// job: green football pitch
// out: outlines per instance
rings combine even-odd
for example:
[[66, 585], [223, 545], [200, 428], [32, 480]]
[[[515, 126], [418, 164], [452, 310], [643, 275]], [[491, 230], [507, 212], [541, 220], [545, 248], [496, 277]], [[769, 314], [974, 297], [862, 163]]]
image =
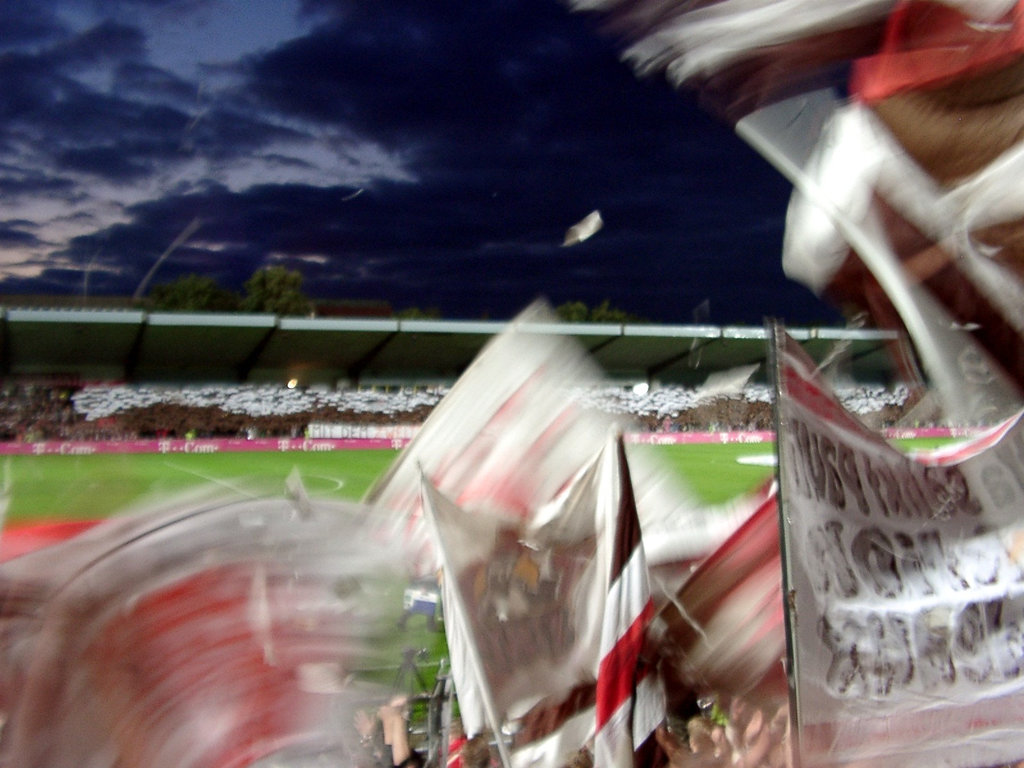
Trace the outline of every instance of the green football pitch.
[[[331, 452], [253, 452], [198, 454], [98, 454], [79, 456], [11, 456], [3, 460], [3, 481], [9, 492], [8, 524], [75, 519], [96, 519], [131, 510], [210, 483], [246, 491], [281, 492], [288, 474], [297, 469], [311, 497], [359, 500], [399, 454], [394, 450], [349, 450]], [[670, 470], [676, 472], [699, 499], [711, 504], [722, 503], [756, 486], [773, 472], [768, 465], [742, 462], [747, 457], [772, 456], [773, 444], [713, 444], [629, 445], [629, 453], [649, 451]], [[921, 448], [947, 441], [903, 441]]]
[[[94, 519], [129, 511], [208, 484], [248, 491], [283, 492], [286, 477], [297, 469], [311, 497], [359, 500], [398, 455], [395, 450], [349, 450], [332, 452], [255, 452], [196, 454], [99, 454], [76, 456], [11, 456], [4, 459], [3, 476], [9, 494], [8, 525], [39, 520]], [[681, 477], [697, 496], [710, 504], [725, 501], [753, 487], [770, 474], [770, 466], [740, 463], [741, 456], [772, 455], [772, 444], [745, 445], [700, 444], [661, 446], [629, 446], [630, 453], [648, 451]]]

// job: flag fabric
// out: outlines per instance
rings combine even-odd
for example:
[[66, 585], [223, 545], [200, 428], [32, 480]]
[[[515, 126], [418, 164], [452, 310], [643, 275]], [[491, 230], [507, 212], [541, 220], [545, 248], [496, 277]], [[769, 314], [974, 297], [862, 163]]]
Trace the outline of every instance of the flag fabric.
[[663, 73], [675, 86], [692, 89], [794, 184], [783, 246], [783, 270], [850, 315], [866, 313], [875, 326], [905, 331], [916, 347], [913, 354], [894, 346], [894, 357], [905, 377], [927, 378], [934, 388], [940, 417], [980, 424], [1009, 417], [1024, 397], [1024, 236], [1024, 198], [1019, 181], [1024, 170], [1024, 88], [1019, 73], [1024, 63], [1024, 3], [1020, 0], [623, 0], [567, 0], [573, 8], [601, 11], [615, 35], [626, 41], [623, 56], [639, 74]]
[[8, 560], [63, 541], [87, 530], [98, 523], [98, 520], [66, 520], [35, 523], [30, 525], [23, 524], [4, 528], [0, 534], [0, 563]]
[[645, 629], [653, 613], [632, 487], [621, 434], [616, 434], [576, 475], [571, 484], [538, 515], [534, 525], [512, 526], [501, 516], [463, 510], [424, 479], [423, 509], [435, 532], [441, 562], [445, 618], [453, 676], [464, 726], [469, 735], [488, 727], [496, 732], [511, 722], [517, 731], [511, 762], [517, 765], [561, 766], [597, 732], [603, 745], [631, 754], [635, 734], [642, 739], [651, 733], [662, 717], [655, 676], [645, 674], [639, 660]]
[[772, 698], [786, 700], [785, 656], [786, 648], [781, 562], [778, 531], [777, 500], [773, 487], [767, 487], [760, 507], [726, 542], [699, 564], [669, 602], [657, 614], [658, 631], [650, 642], [656, 647], [669, 708], [685, 708], [699, 697], [720, 696], [724, 698], [742, 696], [754, 699]]
[[834, 84], [841, 78], [841, 67], [852, 59], [875, 52], [883, 38], [885, 19], [895, 0], [565, 0], [573, 10], [599, 12], [609, 32], [625, 42], [622, 57], [640, 76], [664, 75], [674, 86], [694, 91], [709, 110], [731, 122], [772, 103], [803, 92]]
[[672, 603], [678, 603], [680, 592], [702, 564], [711, 558], [753, 517], [774, 498], [774, 484], [770, 481], [760, 485], [722, 505], [712, 508], [707, 518], [692, 518], [685, 520], [668, 519], [662, 522], [642, 526], [645, 555], [647, 560], [653, 598], [658, 611], [665, 609]]
[[291, 498], [202, 494], [202, 498], [178, 499], [165, 507], [104, 520], [68, 539], [0, 563], [0, 632], [5, 640], [0, 658], [0, 705], [5, 717], [0, 763], [11, 766], [226, 767], [276, 759], [289, 751], [343, 763], [351, 757], [344, 737], [359, 694], [344, 681], [365, 663], [364, 644], [380, 617], [373, 602], [374, 583], [393, 583], [392, 551], [368, 545], [363, 535], [366, 507], [310, 501], [303, 509]]
[[[790, 205], [784, 254], [785, 270], [837, 304], [870, 312], [876, 325], [907, 329], [921, 353], [927, 375], [935, 381], [948, 413], [976, 421], [1004, 418], [1020, 402], [1024, 384], [1024, 323], [1018, 310], [1024, 295], [1024, 264], [1020, 246], [1024, 207], [1019, 180], [1024, 163], [1020, 71], [1024, 55], [1024, 5], [1016, 0], [986, 2], [900, 2], [889, 15], [879, 51], [854, 61], [848, 87], [851, 97], [826, 125], [805, 172], [813, 180], [814, 191], [798, 191]], [[850, 224], [858, 228], [862, 238], [849, 237]], [[974, 407], [977, 398], [989, 400]]]
[[488, 727], [495, 731], [506, 721], [526, 712], [543, 697], [565, 695], [583, 679], [593, 680], [602, 602], [594, 599], [598, 552], [593, 505], [567, 505], [565, 515], [586, 517], [579, 522], [580, 538], [537, 537], [497, 515], [463, 510], [424, 479], [423, 490], [424, 512], [435, 532], [441, 563], [442, 600], [453, 678], [465, 732], [471, 737]]
[[512, 745], [512, 765], [516, 768], [560, 768], [570, 763], [572, 756], [591, 743], [595, 732], [596, 714], [596, 682], [590, 681], [579, 685], [563, 696], [549, 697], [539, 702], [516, 721]]
[[614, 453], [606, 451], [605, 461], [616, 465], [605, 469], [602, 499], [609, 518], [614, 514], [615, 525], [609, 526], [612, 538], [608, 547], [611, 555], [600, 647], [600, 660], [596, 688], [596, 732], [594, 740], [594, 760], [596, 768], [629, 768], [633, 767], [635, 747], [647, 740], [662, 719], [658, 704], [659, 693], [653, 668], [641, 659], [646, 631], [654, 615], [639, 521], [621, 434], [616, 441]]
[[[531, 328], [557, 326], [557, 317], [543, 302], [532, 305], [489, 342], [423, 424], [413, 440], [363, 498], [386, 523], [385, 539], [398, 539], [417, 556], [410, 566], [416, 576], [432, 576], [438, 565], [433, 543], [422, 517], [421, 476], [466, 512], [499, 515], [511, 526], [537, 527], [579, 471], [593, 458], [611, 430], [626, 431], [632, 423], [628, 419], [589, 408], [580, 394], [602, 382], [602, 373], [579, 342], [566, 335], [531, 333]], [[751, 507], [741, 502], [713, 508], [699, 501], [671, 471], [648, 452], [640, 451], [631, 456], [632, 481], [645, 538], [649, 536], [658, 556], [650, 563], [677, 560], [684, 551], [691, 558], [702, 557], [733, 531]]]
[[1013, 763], [1023, 758], [1024, 674], [1020, 651], [1024, 627], [1024, 526], [1018, 513], [1024, 500], [1024, 423], [1020, 414], [979, 436], [975, 442], [939, 452], [933, 457], [904, 454], [845, 411], [798, 344], [776, 328], [779, 482], [794, 704], [793, 717], [802, 766], [860, 765], [909, 768], [934, 765], [981, 766]]
[[545, 304], [537, 303], [520, 314], [506, 329], [491, 340], [428, 417], [412, 441], [363, 499], [390, 522], [389, 538], [393, 533], [421, 555], [413, 565], [417, 575], [431, 575], [437, 565], [429, 533], [422, 520], [421, 475], [463, 509], [502, 515], [512, 527], [529, 517], [534, 510], [551, 501], [572, 479], [575, 472], [591, 458], [616, 418], [580, 406], [571, 396], [572, 387], [585, 387], [601, 378], [595, 363], [568, 337], [529, 333], [533, 324], [558, 322]]

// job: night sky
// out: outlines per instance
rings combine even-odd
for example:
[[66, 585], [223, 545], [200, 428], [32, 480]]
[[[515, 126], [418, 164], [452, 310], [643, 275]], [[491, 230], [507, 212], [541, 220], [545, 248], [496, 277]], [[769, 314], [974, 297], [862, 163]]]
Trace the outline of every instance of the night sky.
[[[780, 249], [789, 184], [724, 124], [700, 108], [694, 94], [675, 91], [661, 78], [637, 79], [596, 19], [552, 0], [2, 0], [0, 21], [0, 294], [132, 295], [178, 236], [192, 224], [193, 235], [160, 262], [149, 286], [191, 273], [208, 275], [236, 291], [258, 267], [280, 265], [302, 272], [305, 293], [318, 298], [384, 300], [397, 308], [435, 308], [450, 319], [509, 318], [533, 300], [603, 302], [654, 322], [760, 323], [767, 314], [793, 323], [839, 323], [838, 315], [780, 272]], [[600, 210], [605, 227], [581, 244], [562, 247], [566, 229], [594, 210]]]

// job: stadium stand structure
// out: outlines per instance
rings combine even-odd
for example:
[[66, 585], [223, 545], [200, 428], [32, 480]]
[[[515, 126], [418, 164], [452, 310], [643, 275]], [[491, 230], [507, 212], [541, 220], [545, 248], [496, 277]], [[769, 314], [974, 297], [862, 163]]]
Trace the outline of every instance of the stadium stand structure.
[[[81, 388], [7, 384], [0, 393], [0, 440], [92, 440], [167, 437], [340, 437], [356, 435], [363, 426], [411, 427], [421, 424], [449, 390], [445, 387], [399, 387], [335, 390], [291, 388], [281, 385], [155, 385], [93, 384]], [[640, 431], [756, 431], [772, 429], [771, 392], [767, 386], [755, 384], [733, 392], [710, 394], [674, 385], [643, 392], [611, 384], [577, 389], [571, 394], [582, 407], [629, 417]], [[880, 427], [898, 425], [915, 401], [906, 387], [850, 386], [838, 392], [847, 408]]]
[[[5, 309], [0, 312], [0, 355], [3, 389], [0, 399], [0, 440], [109, 439], [161, 436], [303, 436], [312, 425], [419, 425], [490, 339], [507, 328], [509, 323], [383, 319], [300, 318], [245, 314], [155, 313], [131, 310]], [[606, 386], [576, 393], [584, 405], [633, 417], [648, 430], [771, 429], [766, 330], [757, 327], [531, 323], [530, 332], [574, 337], [606, 374]], [[789, 331], [818, 362], [826, 363], [850, 408], [882, 426], [896, 424], [914, 404], [914, 394], [895, 378], [887, 346], [900, 342], [895, 334], [874, 330], [796, 328]], [[735, 369], [751, 373], [725, 396], [711, 397], [704, 385], [710, 376]]]
[[[4, 380], [50, 379], [70, 382], [191, 383], [283, 383], [293, 380], [300, 386], [447, 385], [453, 383], [488, 341], [507, 327], [508, 322], [286, 317], [259, 314], [161, 313], [130, 310], [40, 309], [4, 308], [0, 314], [0, 373]], [[765, 328], [733, 326], [559, 323], [531, 325], [531, 332], [569, 335], [581, 344], [612, 381], [698, 387], [710, 373], [743, 366], [758, 366], [753, 379], [767, 382]], [[832, 360], [850, 382], [892, 385], [895, 373], [886, 346], [900, 342], [890, 331], [821, 328], [788, 329], [815, 361]]]

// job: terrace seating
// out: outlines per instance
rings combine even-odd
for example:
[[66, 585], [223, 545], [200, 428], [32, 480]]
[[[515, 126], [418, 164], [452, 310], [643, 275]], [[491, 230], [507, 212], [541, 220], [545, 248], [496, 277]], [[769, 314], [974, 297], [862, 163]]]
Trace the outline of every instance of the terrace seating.
[[[275, 385], [233, 385], [169, 386], [107, 384], [86, 386], [74, 392], [36, 387], [7, 387], [0, 395], [0, 439], [118, 439], [127, 437], [186, 436], [302, 436], [310, 423], [361, 425], [413, 425], [422, 423], [447, 392], [443, 387], [401, 387], [328, 390], [293, 388]], [[575, 390], [571, 396], [582, 406], [613, 414], [631, 416], [644, 429], [682, 431], [739, 429], [758, 430], [772, 429], [771, 392], [768, 386], [749, 384], [740, 392], [710, 396], [698, 390], [676, 387], [656, 387], [642, 394], [627, 387], [608, 384]], [[894, 425], [913, 403], [907, 387], [850, 386], [836, 392], [846, 407], [879, 426]]]

